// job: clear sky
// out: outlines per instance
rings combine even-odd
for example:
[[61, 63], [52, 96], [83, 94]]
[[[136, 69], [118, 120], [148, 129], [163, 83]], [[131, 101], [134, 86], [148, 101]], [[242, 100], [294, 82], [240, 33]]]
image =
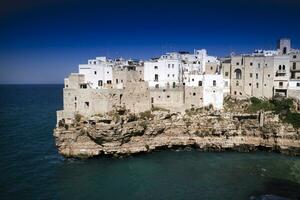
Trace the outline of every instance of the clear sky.
[[77, 72], [79, 63], [86, 63], [87, 59], [99, 56], [119, 57], [145, 59], [157, 56], [167, 51], [185, 50], [192, 51], [196, 48], [206, 48], [210, 55], [221, 56], [228, 55], [232, 52], [239, 53], [247, 53], [259, 48], [266, 49], [276, 49], [276, 40], [282, 37], [290, 37], [294, 48], [300, 48], [300, 0], [294, 0], [197, 0], [166, 1], [162, 0], [81, 0], [0, 0], [0, 83], [63, 83], [63, 78], [71, 72]]

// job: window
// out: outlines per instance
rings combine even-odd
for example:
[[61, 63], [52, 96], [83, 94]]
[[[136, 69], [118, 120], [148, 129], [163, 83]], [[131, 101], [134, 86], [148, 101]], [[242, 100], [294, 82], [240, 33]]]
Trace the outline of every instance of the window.
[[198, 81], [198, 86], [202, 86], [202, 81]]
[[211, 67], [211, 70], [213, 70], [213, 67]]
[[76, 102], [77, 98], [75, 95], [75, 100]]
[[293, 55], [294, 60], [296, 58], [298, 57], [295, 55]]
[[167, 77], [170, 77], [170, 74], [168, 74]]
[[196, 93], [193, 93], [193, 96], [196, 96]]
[[95, 76], [97, 73], [97, 71], [94, 71]]
[[102, 80], [98, 80], [98, 86], [102, 86], [103, 85], [103, 81]]
[[213, 80], [213, 86], [216, 86], [216, 80]]
[[226, 78], [229, 74], [228, 72], [225, 72], [225, 73]]
[[237, 79], [241, 79], [242, 75], [242, 73], [241, 69], [235, 69], [234, 74], [235, 72], [235, 78]]
[[158, 80], [158, 74], [155, 74], [155, 79], [153, 80], [157, 82]]
[[253, 74], [251, 72], [250, 74], [250, 78], [252, 78]]
[[268, 77], [270, 77], [270, 74], [268, 74]]
[[234, 95], [238, 94], [236, 93], [238, 92], [234, 91]]
[[176, 74], [172, 74], [173, 78], [175, 75]]
[[111, 80], [107, 80], [107, 84], [111, 84]]
[[170, 98], [169, 94], [168, 96], [167, 94], [167, 98]]
[[89, 108], [89, 102], [85, 102], [84, 105], [85, 108]]
[[283, 87], [283, 82], [279, 82], [279, 87]]
[[297, 69], [296, 68], [296, 62], [293, 62], [293, 70]]
[[281, 70], [282, 69], [280, 64], [279, 66], [279, 70]]
[[258, 63], [258, 68], [260, 68], [260, 63]]
[[250, 66], [253, 66], [253, 64], [254, 63], [250, 62]]
[[239, 65], [239, 62], [237, 62], [236, 65]]
[[256, 83], [256, 88], [259, 88], [259, 83]]
[[107, 74], [109, 74], [109, 71], [107, 71]]
[[158, 66], [154, 66], [154, 69], [158, 69]]
[[237, 86], [239, 86], [239, 82], [237, 80], [236, 85]]
[[172, 68], [174, 68], [174, 64], [172, 64]]
[[249, 83], [249, 87], [250, 86], [253, 84]]
[[170, 64], [168, 64], [168, 68], [170, 68]]
[[258, 73], [256, 73], [256, 79], [258, 79]]
[[118, 84], [118, 79], [116, 79], [116, 84]]
[[175, 82], [171, 83], [173, 84], [173, 88], [175, 88], [176, 84]]
[[284, 66], [283, 64], [282, 69], [285, 70], [285, 65]]
[[194, 82], [194, 79], [192, 79], [192, 82]]
[[297, 84], [297, 87], [300, 87], [300, 82], [297, 82], [296, 86]]

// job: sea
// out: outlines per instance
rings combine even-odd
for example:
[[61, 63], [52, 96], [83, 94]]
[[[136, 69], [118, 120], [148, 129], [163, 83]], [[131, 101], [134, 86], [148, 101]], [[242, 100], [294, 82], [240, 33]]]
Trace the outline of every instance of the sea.
[[0, 85], [0, 200], [13, 199], [70, 199], [74, 200], [109, 199], [135, 200], [152, 199], [168, 199], [172, 200], [197, 199], [227, 200], [256, 199], [300, 199], [300, 158], [269, 152], [253, 152], [249, 153], [229, 152], [203, 152], [195, 149], [162, 150], [144, 154], [134, 155], [122, 158], [100, 157], [89, 159], [68, 159], [61, 156], [55, 146], [53, 132], [56, 122], [56, 111], [62, 109], [63, 103], [63, 85]]

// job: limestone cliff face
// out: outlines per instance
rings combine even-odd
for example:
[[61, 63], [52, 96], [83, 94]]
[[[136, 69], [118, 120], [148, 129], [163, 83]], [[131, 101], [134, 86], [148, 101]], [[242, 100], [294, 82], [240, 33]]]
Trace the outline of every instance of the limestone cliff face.
[[183, 146], [191, 146], [205, 150], [223, 151], [229, 149], [244, 151], [255, 150], [259, 148], [265, 148], [272, 150], [294, 155], [300, 155], [300, 129], [295, 129], [291, 125], [282, 123], [277, 116], [271, 113], [262, 115], [256, 115], [225, 113], [218, 113], [211, 111], [191, 112], [186, 114], [172, 113], [161, 111], [147, 112], [137, 115], [118, 110], [114, 112], [101, 117], [97, 116], [86, 119], [74, 120], [74, 123], [70, 124], [59, 123], [58, 127], [54, 131], [56, 144], [60, 153], [67, 157], [91, 157], [105, 154], [118, 155], [124, 155], [150, 151], [160, 148], [169, 148]]

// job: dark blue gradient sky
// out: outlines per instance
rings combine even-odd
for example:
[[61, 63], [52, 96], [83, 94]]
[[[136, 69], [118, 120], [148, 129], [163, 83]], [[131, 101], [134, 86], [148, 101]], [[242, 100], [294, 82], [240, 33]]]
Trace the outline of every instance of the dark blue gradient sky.
[[87, 59], [103, 55], [111, 57], [140, 58], [145, 59], [159, 55], [166, 51], [183, 50], [191, 51], [195, 48], [206, 48], [209, 54], [219, 56], [229, 55], [233, 51], [237, 53], [250, 52], [256, 48], [275, 49], [278, 37], [290, 37], [294, 48], [300, 48], [300, 1], [294, 0], [213, 0], [205, 1], [187, 0], [183, 1], [129, 0], [125, 1], [115, 0], [104, 1], [98, 0], [46, 0], [42, 1], [30, 0], [0, 0], [0, 83], [62, 83], [65, 76], [71, 72], [76, 72], [78, 64], [87, 62]]

